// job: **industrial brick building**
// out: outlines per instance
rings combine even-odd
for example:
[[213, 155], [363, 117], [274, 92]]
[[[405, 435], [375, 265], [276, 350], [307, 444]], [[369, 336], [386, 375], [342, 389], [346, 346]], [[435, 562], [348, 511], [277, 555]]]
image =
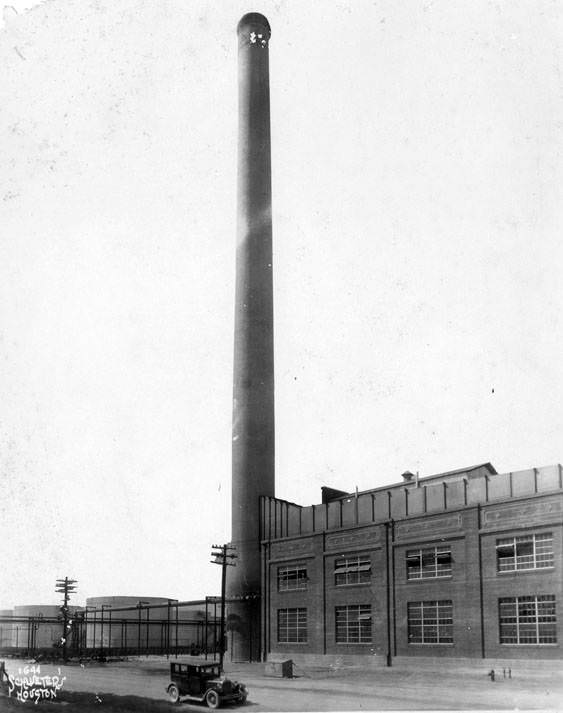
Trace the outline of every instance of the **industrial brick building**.
[[389, 666], [394, 657], [517, 658], [561, 659], [563, 635], [563, 557], [563, 501], [561, 465], [500, 474], [488, 463], [419, 479], [406, 472], [400, 484], [352, 494], [323, 488], [322, 504], [304, 507], [273, 497], [260, 498], [262, 551], [262, 647], [267, 658], [286, 657], [297, 661], [321, 655], [327, 657], [370, 656]]
[[260, 13], [248, 13], [238, 23], [239, 107], [237, 228], [232, 451], [232, 544], [237, 550], [237, 566], [229, 578], [227, 616], [230, 658], [238, 660], [257, 658], [364, 657], [389, 666], [395, 657], [502, 658], [561, 658], [562, 552], [563, 497], [561, 465], [499, 475], [490, 463], [419, 479], [406, 472], [401, 483], [360, 493], [346, 493], [324, 487], [321, 504], [303, 507], [275, 497], [274, 375], [269, 50], [271, 27]]

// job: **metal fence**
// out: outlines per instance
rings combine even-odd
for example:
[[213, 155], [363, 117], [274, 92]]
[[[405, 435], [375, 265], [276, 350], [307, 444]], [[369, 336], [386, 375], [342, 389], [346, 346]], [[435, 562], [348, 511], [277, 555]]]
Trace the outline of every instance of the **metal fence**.
[[[186, 655], [200, 655], [214, 658], [219, 655], [220, 619], [221, 601], [214, 597], [208, 597], [203, 600], [180, 602], [171, 600], [166, 604], [139, 604], [135, 606], [111, 608], [107, 606], [81, 608], [70, 615], [66, 635], [66, 649], [68, 657], [106, 659], [115, 657], [161, 655], [171, 656]], [[0, 655], [31, 658], [43, 657], [57, 659], [63, 657], [64, 622], [62, 616], [0, 616]]]

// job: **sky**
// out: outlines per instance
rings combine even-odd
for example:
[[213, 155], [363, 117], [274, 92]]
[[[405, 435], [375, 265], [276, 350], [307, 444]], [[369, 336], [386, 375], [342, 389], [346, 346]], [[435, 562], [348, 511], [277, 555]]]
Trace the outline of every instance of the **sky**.
[[561, 31], [563, 12], [558, 1], [300, 0], [208, 2], [169, 0], [48, 0], [11, 4], [0, 30], [0, 212], [2, 258], [0, 262], [0, 534], [3, 550], [0, 607], [56, 603], [55, 579], [68, 576], [78, 580], [77, 604], [92, 596], [131, 595], [194, 599], [219, 592], [220, 570], [209, 563], [210, 546], [230, 539], [231, 418], [236, 216], [237, 22], [246, 11], [262, 11], [270, 20], [276, 392], [276, 495], [306, 505], [320, 501], [320, 486], [363, 490], [396, 482], [406, 468], [425, 476], [490, 460], [500, 473], [563, 461], [563, 320]]

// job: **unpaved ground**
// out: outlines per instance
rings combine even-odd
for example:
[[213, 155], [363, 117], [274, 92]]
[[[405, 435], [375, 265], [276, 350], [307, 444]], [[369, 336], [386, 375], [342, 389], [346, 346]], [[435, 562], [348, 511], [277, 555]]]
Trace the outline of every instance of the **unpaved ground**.
[[[435, 672], [408, 670], [398, 668], [341, 672], [300, 670], [300, 677], [288, 680], [264, 677], [262, 665], [239, 665], [227, 667], [228, 676], [245, 682], [249, 689], [249, 698], [244, 708], [249, 713], [265, 711], [284, 711], [483, 710], [546, 709], [563, 711], [563, 676], [551, 673], [527, 675], [516, 673], [512, 679], [498, 679], [492, 683], [483, 670], [456, 672], [445, 668]], [[89, 713], [93, 711], [112, 713], [132, 713], [137, 710], [157, 713], [206, 711], [205, 706], [183, 703], [178, 706], [168, 702], [165, 691], [168, 680], [168, 665], [165, 659], [155, 660], [142, 659], [125, 662], [60, 666], [41, 665], [41, 675], [57, 674], [59, 667], [66, 678], [57, 703], [42, 702], [38, 704], [51, 712], [72, 713]], [[37, 709], [32, 702], [23, 703], [0, 697], [0, 711], [20, 709], [25, 704], [29, 711]], [[13, 675], [26, 662], [6, 660], [6, 669]]]

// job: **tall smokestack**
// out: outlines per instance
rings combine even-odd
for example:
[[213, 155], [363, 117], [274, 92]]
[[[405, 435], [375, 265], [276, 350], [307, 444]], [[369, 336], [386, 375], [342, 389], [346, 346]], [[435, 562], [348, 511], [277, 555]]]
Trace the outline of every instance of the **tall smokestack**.
[[239, 600], [229, 606], [227, 624], [231, 633], [231, 656], [239, 660], [257, 659], [260, 655], [260, 599], [259, 495], [274, 496], [274, 381], [272, 251], [271, 168], [269, 85], [269, 42], [271, 31], [267, 19], [259, 13], [250, 13], [243, 16], [238, 25], [239, 114], [238, 153], [237, 275], [236, 280], [235, 313], [232, 464], [232, 541], [237, 549], [236, 567], [229, 569], [227, 596]]

